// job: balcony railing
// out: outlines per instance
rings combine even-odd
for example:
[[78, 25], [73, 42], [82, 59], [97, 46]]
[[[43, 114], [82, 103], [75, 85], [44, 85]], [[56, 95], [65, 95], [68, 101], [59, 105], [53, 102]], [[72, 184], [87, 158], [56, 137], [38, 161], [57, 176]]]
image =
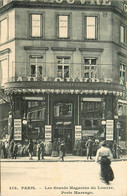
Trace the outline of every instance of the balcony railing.
[[103, 64], [91, 65], [77, 64], [62, 64], [58, 66], [56, 65], [58, 64], [50, 63], [38, 63], [37, 65], [33, 64], [29, 65], [28, 63], [18, 62], [13, 62], [11, 67], [10, 70], [11, 70], [9, 74], [11, 76], [7, 79], [3, 79], [8, 82], [25, 81], [58, 81], [77, 82], [103, 82], [114, 83], [119, 84], [119, 70], [115, 70], [117, 69], [115, 65], [109, 64]]

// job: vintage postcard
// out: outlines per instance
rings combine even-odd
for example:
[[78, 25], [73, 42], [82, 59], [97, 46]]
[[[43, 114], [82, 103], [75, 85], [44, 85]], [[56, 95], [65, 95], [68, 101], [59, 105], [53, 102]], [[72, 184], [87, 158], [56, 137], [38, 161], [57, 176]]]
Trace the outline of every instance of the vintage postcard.
[[127, 196], [127, 82], [127, 0], [0, 0], [0, 128], [1, 150], [1, 196], [79, 196], [83, 195], [96, 196]]

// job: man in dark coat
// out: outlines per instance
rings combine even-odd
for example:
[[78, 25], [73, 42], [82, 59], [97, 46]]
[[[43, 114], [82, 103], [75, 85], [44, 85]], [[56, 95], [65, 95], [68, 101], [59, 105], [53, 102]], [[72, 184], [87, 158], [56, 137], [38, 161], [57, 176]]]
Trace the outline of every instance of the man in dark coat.
[[90, 137], [89, 137], [86, 143], [87, 151], [87, 160], [90, 156], [90, 159], [92, 159], [91, 155], [92, 157], [92, 145], [93, 143]]

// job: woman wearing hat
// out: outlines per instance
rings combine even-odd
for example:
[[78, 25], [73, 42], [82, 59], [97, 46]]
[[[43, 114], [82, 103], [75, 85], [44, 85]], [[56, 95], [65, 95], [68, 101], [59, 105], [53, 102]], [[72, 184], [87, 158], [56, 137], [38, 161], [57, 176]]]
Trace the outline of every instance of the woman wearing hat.
[[101, 148], [98, 149], [97, 152], [95, 161], [98, 163], [100, 163], [100, 170], [101, 168], [100, 175], [101, 179], [105, 181], [107, 185], [108, 183], [109, 185], [109, 181], [112, 181], [114, 179], [114, 175], [112, 169], [110, 165], [112, 160], [112, 156], [113, 158], [111, 151], [107, 146], [106, 148], [106, 141], [103, 141], [101, 144]]
[[61, 141], [59, 148], [60, 151], [59, 152], [60, 160], [61, 158], [63, 162], [64, 161], [65, 153], [65, 142], [63, 141]]

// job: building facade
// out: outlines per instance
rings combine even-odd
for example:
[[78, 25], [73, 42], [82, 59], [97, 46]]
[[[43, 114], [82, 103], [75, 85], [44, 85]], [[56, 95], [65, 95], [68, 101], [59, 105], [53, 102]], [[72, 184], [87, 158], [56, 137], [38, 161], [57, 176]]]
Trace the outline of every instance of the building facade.
[[104, 138], [110, 142], [116, 140], [126, 147], [126, 105], [127, 59], [127, 5], [125, 1], [117, 1], [97, 0], [95, 1], [75, 0], [4, 0], [1, 2], [0, 13], [0, 64], [1, 74], [0, 81], [3, 94], [10, 98], [12, 107], [8, 125], [9, 133], [16, 141], [22, 141], [25, 139], [35, 139], [43, 138], [47, 141], [52, 141], [56, 138], [63, 137], [67, 143], [68, 151], [72, 152], [75, 140], [86, 139], [89, 135], [95, 139]]

